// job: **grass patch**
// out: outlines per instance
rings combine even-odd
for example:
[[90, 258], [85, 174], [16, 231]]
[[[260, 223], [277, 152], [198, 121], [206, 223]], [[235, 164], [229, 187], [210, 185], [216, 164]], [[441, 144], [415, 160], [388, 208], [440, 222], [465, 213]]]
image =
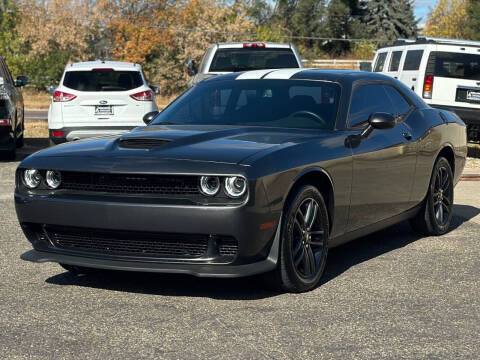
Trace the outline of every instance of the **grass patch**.
[[47, 91], [38, 91], [33, 89], [25, 88], [22, 89], [22, 93], [24, 101], [24, 108], [28, 110], [34, 109], [43, 110], [48, 110], [49, 106], [51, 102], [51, 98]]
[[25, 138], [47, 138], [49, 137], [48, 128], [48, 123], [45, 121], [26, 121], [25, 124], [25, 132], [24, 134]]

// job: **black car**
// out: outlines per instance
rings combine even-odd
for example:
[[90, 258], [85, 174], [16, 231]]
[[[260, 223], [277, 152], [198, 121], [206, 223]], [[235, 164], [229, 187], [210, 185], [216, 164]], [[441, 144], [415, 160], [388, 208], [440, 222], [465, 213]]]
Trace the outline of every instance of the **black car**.
[[20, 76], [14, 81], [3, 58], [0, 57], [0, 154], [10, 158], [15, 158], [16, 148], [23, 147], [24, 127], [24, 110], [22, 94], [16, 88], [26, 85], [28, 80], [25, 76]]
[[383, 75], [363, 72], [286, 69], [229, 74], [206, 80], [179, 97], [148, 125], [121, 136], [72, 143], [41, 151], [25, 159], [17, 169], [15, 199], [19, 223], [35, 249], [21, 255], [24, 260], [39, 262], [55, 261], [72, 272], [83, 273], [93, 268], [194, 274], [198, 276], [235, 277], [266, 273], [273, 283], [288, 291], [300, 292], [314, 288], [323, 274], [329, 248], [408, 219], [417, 232], [427, 235], [440, 235], [448, 231], [452, 215], [453, 190], [462, 173], [467, 153], [465, 125], [454, 113], [431, 108], [399, 81]]

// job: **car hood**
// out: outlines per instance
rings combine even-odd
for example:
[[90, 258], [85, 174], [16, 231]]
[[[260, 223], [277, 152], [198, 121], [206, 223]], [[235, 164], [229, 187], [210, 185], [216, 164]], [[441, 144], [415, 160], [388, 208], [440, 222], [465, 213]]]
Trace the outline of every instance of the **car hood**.
[[274, 149], [293, 145], [314, 138], [326, 136], [325, 131], [313, 131], [309, 130], [262, 128], [263, 127], [210, 126], [164, 125], [138, 128], [121, 136], [93, 139], [68, 143], [44, 150], [34, 155], [36, 157], [98, 157], [104, 159], [118, 157], [136, 157], [162, 159], [173, 159], [238, 164], [253, 155]]

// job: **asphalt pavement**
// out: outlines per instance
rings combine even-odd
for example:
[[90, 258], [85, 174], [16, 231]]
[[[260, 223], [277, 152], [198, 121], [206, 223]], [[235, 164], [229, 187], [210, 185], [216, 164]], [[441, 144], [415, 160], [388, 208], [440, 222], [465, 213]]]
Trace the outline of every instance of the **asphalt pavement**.
[[[136, 273], [106, 272], [76, 278], [54, 264], [35, 264], [22, 261], [18, 256], [31, 248], [16, 221], [13, 198], [14, 172], [18, 162], [0, 162], [0, 357], [10, 359], [30, 358], [127, 359], [149, 358], [162, 359], [271, 359], [321, 359], [477, 359], [480, 346], [480, 181], [463, 181], [457, 186], [452, 231], [441, 237], [418, 237], [405, 222], [330, 251], [323, 284], [313, 291], [303, 294], [286, 294], [266, 291], [258, 278], [224, 280]], [[28, 144], [19, 154], [19, 160], [43, 144]]]
[[24, 115], [25, 120], [28, 121], [47, 121], [48, 119], [48, 111], [46, 110], [25, 110]]

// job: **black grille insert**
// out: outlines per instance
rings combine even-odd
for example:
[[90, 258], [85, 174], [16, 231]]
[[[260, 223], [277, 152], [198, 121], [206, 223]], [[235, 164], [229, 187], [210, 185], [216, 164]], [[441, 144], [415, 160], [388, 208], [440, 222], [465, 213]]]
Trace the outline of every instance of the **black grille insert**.
[[100, 192], [130, 194], [146, 194], [169, 195], [196, 195], [200, 194], [198, 187], [198, 177], [192, 176], [149, 175], [133, 174], [106, 174], [78, 172], [62, 172], [62, 182], [61, 189], [80, 191]]
[[127, 231], [103, 230], [70, 227], [50, 226], [45, 226], [44, 230], [50, 240], [57, 248], [69, 250], [87, 251], [104, 254], [132, 256], [167, 257], [180, 258], [198, 258], [203, 256], [207, 253], [208, 245], [208, 235], [137, 232]]
[[224, 238], [220, 240], [218, 247], [219, 254], [222, 256], [227, 256], [232, 257], [236, 256], [238, 249], [238, 241], [232, 238]]
[[131, 149], [152, 149], [167, 144], [172, 140], [159, 139], [141, 138], [122, 138], [119, 142], [119, 147]]

